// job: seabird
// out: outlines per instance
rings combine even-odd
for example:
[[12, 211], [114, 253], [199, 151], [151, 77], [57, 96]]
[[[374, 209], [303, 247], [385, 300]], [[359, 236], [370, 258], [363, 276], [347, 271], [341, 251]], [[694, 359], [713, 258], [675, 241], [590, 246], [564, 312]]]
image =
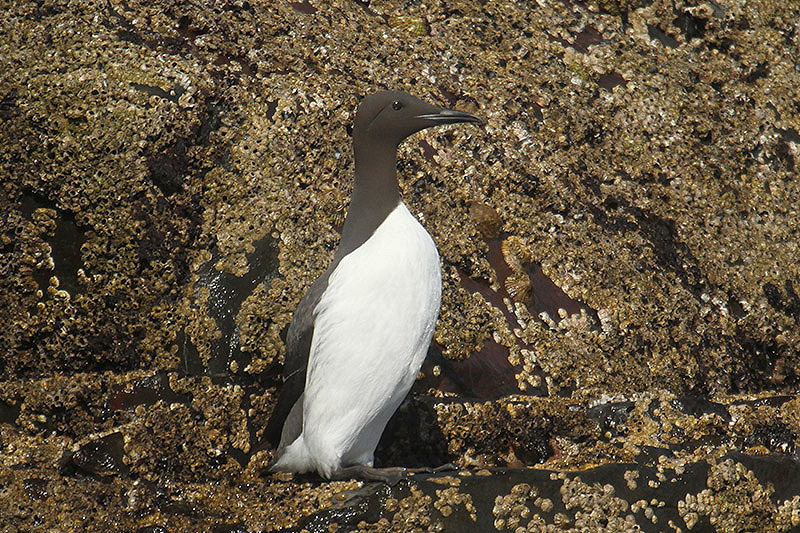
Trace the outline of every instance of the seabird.
[[278, 446], [269, 468], [273, 471], [302, 473], [315, 471], [326, 479], [356, 476], [388, 480], [382, 473], [404, 469], [373, 469], [373, 454], [386, 425], [410, 389], [425, 358], [433, 334], [441, 303], [441, 273], [438, 251], [431, 237], [407, 208], [400, 196], [396, 172], [397, 147], [409, 135], [432, 126], [465, 122], [482, 122], [477, 116], [432, 105], [401, 91], [382, 91], [366, 97], [358, 107], [353, 132], [355, 176], [351, 201], [339, 245], [330, 266], [311, 286], [298, 304], [287, 334], [283, 386], [276, 406], [265, 430], [264, 439]]

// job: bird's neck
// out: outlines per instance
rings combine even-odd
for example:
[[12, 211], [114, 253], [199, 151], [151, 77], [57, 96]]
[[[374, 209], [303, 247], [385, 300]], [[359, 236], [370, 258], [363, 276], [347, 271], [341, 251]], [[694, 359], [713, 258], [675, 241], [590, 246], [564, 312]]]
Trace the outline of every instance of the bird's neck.
[[397, 155], [397, 148], [393, 146], [383, 146], [376, 143], [365, 149], [356, 149], [354, 154], [355, 164], [355, 173], [354, 184], [350, 207], [350, 212], [354, 215], [360, 211], [368, 210], [373, 212], [387, 206], [393, 209], [400, 201], [396, 167]]
[[401, 201], [396, 172], [396, 147], [372, 144], [367, 148], [361, 150], [357, 144], [354, 150], [355, 176], [352, 196], [342, 233], [342, 238], [336, 256], [340, 258], [357, 248], [367, 240]]

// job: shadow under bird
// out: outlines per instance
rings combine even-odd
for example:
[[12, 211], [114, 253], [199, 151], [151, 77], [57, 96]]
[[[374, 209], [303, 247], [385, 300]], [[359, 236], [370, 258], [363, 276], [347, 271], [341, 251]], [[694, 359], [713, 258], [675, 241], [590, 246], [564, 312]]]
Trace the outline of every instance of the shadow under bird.
[[324, 478], [360, 477], [389, 480], [407, 471], [402, 468], [373, 469], [373, 454], [386, 425], [412, 386], [428, 350], [441, 304], [441, 274], [438, 250], [429, 234], [409, 211], [400, 196], [396, 172], [397, 147], [412, 133], [434, 126], [466, 122], [481, 123], [477, 116], [432, 105], [402, 91], [383, 91], [367, 96], [358, 107], [353, 132], [355, 178], [351, 201], [339, 245], [329, 268], [313, 283], [299, 303], [288, 331], [282, 390], [263, 438], [278, 447], [269, 470], [300, 473], [315, 471]]

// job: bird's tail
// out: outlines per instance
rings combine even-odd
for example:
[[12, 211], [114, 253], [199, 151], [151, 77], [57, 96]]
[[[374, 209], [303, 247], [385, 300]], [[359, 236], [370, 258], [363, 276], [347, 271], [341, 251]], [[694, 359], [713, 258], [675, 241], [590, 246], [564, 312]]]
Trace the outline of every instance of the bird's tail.
[[278, 449], [275, 455], [268, 465], [268, 469], [273, 472], [283, 472], [306, 473], [315, 470], [312, 460], [301, 434], [294, 442], [282, 449]]

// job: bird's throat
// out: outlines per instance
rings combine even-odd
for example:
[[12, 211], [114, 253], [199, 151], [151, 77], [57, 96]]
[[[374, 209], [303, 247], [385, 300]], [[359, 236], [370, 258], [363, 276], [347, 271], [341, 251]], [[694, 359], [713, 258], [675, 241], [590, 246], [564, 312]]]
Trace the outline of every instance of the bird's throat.
[[339, 259], [365, 242], [401, 201], [397, 179], [396, 160], [396, 147], [374, 146], [370, 151], [355, 149], [355, 176], [352, 196], [342, 233], [342, 238], [335, 257]]

